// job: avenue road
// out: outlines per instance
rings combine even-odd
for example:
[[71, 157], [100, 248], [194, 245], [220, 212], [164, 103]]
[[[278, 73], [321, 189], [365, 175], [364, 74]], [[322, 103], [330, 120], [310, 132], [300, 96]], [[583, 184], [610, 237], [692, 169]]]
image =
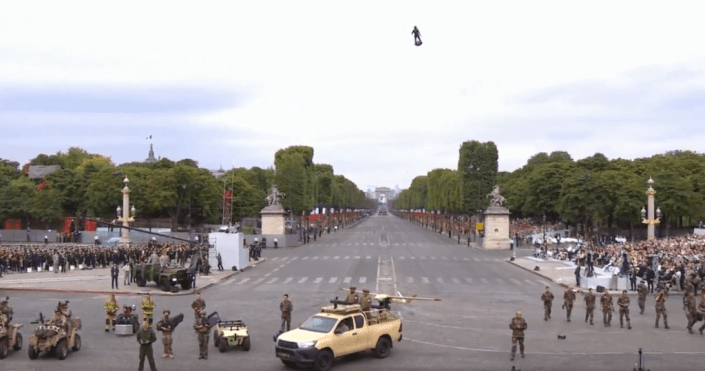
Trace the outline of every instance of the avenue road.
[[[279, 303], [283, 294], [288, 293], [294, 305], [291, 326], [297, 326], [336, 296], [344, 297], [342, 289], [354, 284], [360, 292], [364, 288], [376, 291], [379, 259], [392, 261], [394, 275], [391, 279], [401, 294], [441, 298], [441, 302], [416, 301], [406, 305], [393, 305], [392, 310], [401, 312], [404, 340], [396, 345], [388, 359], [375, 359], [369, 352], [337, 360], [333, 370], [510, 370], [513, 365], [524, 370], [631, 370], [637, 359], [638, 348], [644, 348], [646, 365], [652, 370], [693, 370], [703, 366], [705, 337], [687, 334], [680, 296], [671, 296], [667, 306], [671, 330], [655, 329], [653, 297], [649, 296], [645, 315], [639, 315], [635, 295], [631, 304], [632, 330], [620, 329], [618, 314], [613, 317], [612, 327], [603, 328], [601, 309], [595, 310], [595, 326], [583, 323], [585, 311], [579, 294], [570, 324], [565, 321], [565, 312], [561, 310], [563, 289], [531, 272], [525, 271], [506, 262], [511, 251], [484, 251], [457, 244], [455, 240], [390, 215], [369, 217], [356, 226], [323, 236], [315, 242], [295, 248], [263, 250], [264, 263], [203, 291], [207, 312], [218, 311], [222, 319], [242, 319], [250, 329], [252, 348], [249, 352], [234, 349], [220, 354], [210, 338], [209, 360], [200, 360], [190, 305], [194, 296], [154, 297], [157, 304], [154, 317], [167, 307], [173, 315], [183, 313], [186, 317], [174, 332], [174, 360], [163, 359], [161, 340], [153, 345], [159, 370], [287, 370], [275, 356], [272, 337], [280, 325]], [[133, 337], [121, 338], [103, 331], [105, 295], [55, 294], [13, 291], [8, 293], [15, 311], [15, 322], [24, 324], [25, 345], [19, 353], [11, 351], [7, 359], [0, 361], [3, 370], [135, 370], [138, 363], [138, 345]], [[72, 312], [83, 319], [83, 348], [62, 361], [46, 356], [30, 362], [25, 348], [38, 311], [50, 314], [59, 300], [69, 299]], [[510, 362], [511, 334], [508, 325], [519, 308], [528, 324], [525, 358]], [[547, 284], [555, 295], [552, 319], [545, 323], [540, 296]], [[118, 304], [139, 304], [139, 296], [118, 296]], [[557, 339], [559, 334], [568, 336], [565, 340]]]

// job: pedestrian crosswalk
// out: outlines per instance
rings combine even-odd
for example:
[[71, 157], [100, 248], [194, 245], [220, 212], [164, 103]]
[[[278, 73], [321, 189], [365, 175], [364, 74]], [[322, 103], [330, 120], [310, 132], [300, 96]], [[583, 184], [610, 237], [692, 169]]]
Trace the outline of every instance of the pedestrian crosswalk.
[[[326, 243], [322, 241], [318, 243], [313, 243], [306, 245], [309, 247], [321, 247], [356, 246], [382, 246], [379, 241], [375, 242], [361, 242], [339, 243]], [[385, 243], [384, 246], [399, 246], [422, 247], [427, 247], [448, 246], [453, 246], [457, 244], [452, 243], [435, 243], [431, 242], [421, 243], [396, 243]]]
[[[485, 258], [472, 257], [474, 258], [451, 256], [405, 256], [391, 256], [395, 259], [402, 260], [427, 260], [434, 261], [457, 262], [478, 262], [499, 263], [506, 262], [507, 259], [503, 258], [483, 257]], [[267, 260], [274, 261], [285, 261], [292, 262], [295, 260], [305, 261], [303, 260], [341, 260], [364, 259], [372, 259], [373, 256], [332, 256], [324, 255], [322, 256], [317, 255], [313, 256], [293, 257], [292, 258], [284, 257], [275, 257], [267, 258]]]
[[[481, 277], [474, 279], [471, 277], [443, 277], [439, 276], [433, 277], [417, 277], [409, 276], [407, 277], [397, 277], [397, 283], [428, 285], [471, 285], [475, 284], [488, 285], [508, 285], [518, 287], [536, 286], [537, 285], [544, 286], [549, 284], [547, 281], [538, 279], [527, 279], [521, 280], [512, 278], [508, 279], [502, 278], [496, 278], [490, 279]], [[350, 284], [355, 283], [364, 284], [368, 282], [374, 282], [374, 277], [368, 277], [364, 276], [360, 277], [339, 277], [335, 276], [331, 277], [266, 277], [254, 278], [250, 277], [230, 279], [226, 284], [242, 285], [253, 284], [275, 285], [277, 284], [286, 285], [305, 284], [309, 283], [318, 284]]]

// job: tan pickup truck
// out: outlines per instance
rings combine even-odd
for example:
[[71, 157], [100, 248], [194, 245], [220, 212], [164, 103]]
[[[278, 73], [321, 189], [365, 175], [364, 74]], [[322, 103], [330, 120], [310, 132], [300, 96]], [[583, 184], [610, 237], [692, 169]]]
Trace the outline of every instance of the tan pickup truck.
[[285, 365], [293, 368], [302, 365], [312, 367], [317, 371], [325, 371], [330, 369], [335, 358], [354, 353], [372, 350], [377, 358], [384, 358], [389, 355], [393, 343], [402, 341], [402, 325], [401, 320], [385, 309], [363, 312], [359, 305], [340, 305], [323, 307], [320, 313], [315, 314], [307, 320], [298, 328], [278, 336], [275, 347], [276, 355]]

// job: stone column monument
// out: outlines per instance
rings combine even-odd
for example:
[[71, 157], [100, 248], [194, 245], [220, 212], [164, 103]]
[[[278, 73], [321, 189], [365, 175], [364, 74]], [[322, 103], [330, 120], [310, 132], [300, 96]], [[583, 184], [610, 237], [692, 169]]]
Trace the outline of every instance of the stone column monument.
[[267, 201], [267, 206], [260, 211], [262, 222], [262, 235], [285, 235], [285, 220], [286, 212], [280, 204], [279, 199], [285, 194], [278, 192], [276, 187], [272, 186], [270, 196], [269, 194], [265, 200]]
[[509, 225], [509, 219], [510, 213], [508, 209], [504, 207], [505, 199], [501, 196], [499, 187], [495, 185], [493, 191], [486, 196], [493, 196], [490, 205], [484, 213], [485, 223], [484, 221], [485, 236], [483, 244], [483, 248], [489, 250], [506, 250], [510, 249]]

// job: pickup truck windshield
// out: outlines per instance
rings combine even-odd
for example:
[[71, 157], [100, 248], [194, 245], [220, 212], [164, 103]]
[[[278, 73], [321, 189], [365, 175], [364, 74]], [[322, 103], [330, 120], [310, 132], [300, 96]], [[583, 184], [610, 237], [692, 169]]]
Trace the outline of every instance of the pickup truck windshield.
[[313, 316], [303, 323], [300, 327], [300, 329], [317, 332], [326, 333], [330, 332], [333, 327], [337, 321], [336, 319], [326, 317], [318, 316]]

